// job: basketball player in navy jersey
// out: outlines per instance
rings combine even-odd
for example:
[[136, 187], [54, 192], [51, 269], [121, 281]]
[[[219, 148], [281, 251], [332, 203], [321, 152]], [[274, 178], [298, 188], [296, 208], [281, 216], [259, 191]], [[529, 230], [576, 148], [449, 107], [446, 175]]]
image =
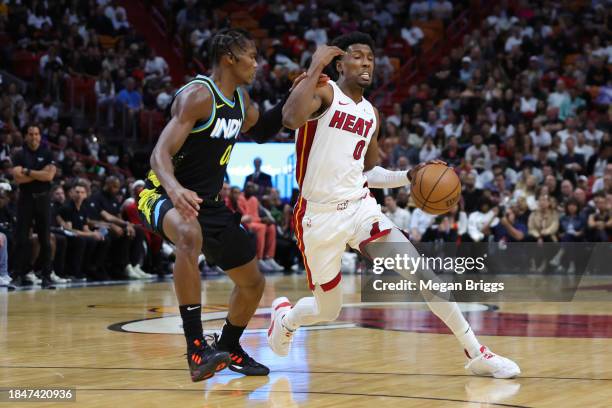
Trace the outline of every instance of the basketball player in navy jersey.
[[[371, 85], [375, 61], [373, 41], [368, 34], [354, 32], [337, 37], [330, 46], [321, 46], [314, 54], [306, 77], [293, 90], [283, 108], [283, 122], [287, 128], [298, 129], [296, 145], [301, 165], [298, 169], [299, 197], [295, 212], [295, 226], [298, 245], [302, 253], [312, 297], [303, 297], [293, 307], [285, 296], [274, 299], [268, 338], [269, 346], [278, 355], [287, 356], [294, 333], [300, 326], [335, 320], [340, 313], [343, 298], [340, 269], [341, 257], [347, 244], [371, 258], [389, 256], [390, 247], [398, 254], [407, 255], [414, 259], [420, 256], [418, 252], [398, 228], [383, 214], [367, 188], [395, 188], [407, 185], [424, 163], [408, 171], [391, 171], [378, 166], [379, 158], [377, 139], [380, 127], [379, 112], [364, 98], [364, 91]], [[521, 373], [518, 365], [511, 360], [493, 353], [480, 343], [456, 303], [431, 292], [422, 291], [423, 296], [432, 312], [446, 324], [461, 343], [468, 358], [466, 368], [474, 374], [499, 378], [512, 378]], [[318, 76], [330, 63], [338, 80], [317, 88]], [[430, 270], [424, 269], [416, 272], [421, 279], [430, 279], [435, 276]], [[389, 243], [383, 250], [376, 243]]]
[[[265, 281], [257, 266], [254, 247], [247, 233], [240, 225], [241, 214], [230, 212], [219, 195], [223, 183], [225, 171], [235, 142], [240, 132], [247, 132], [256, 142], [262, 143], [282, 129], [282, 107], [286, 96], [273, 108], [261, 115], [241, 86], [250, 84], [254, 79], [257, 66], [257, 50], [248, 32], [238, 29], [222, 30], [211, 39], [210, 54], [213, 66], [211, 77], [199, 75], [177, 91], [171, 104], [171, 119], [163, 130], [151, 156], [151, 170], [139, 199], [139, 210], [144, 222], [176, 245], [176, 260], [174, 268], [174, 283], [187, 344], [187, 358], [193, 382], [211, 378], [215, 372], [227, 367], [234, 371], [247, 375], [268, 375], [269, 369], [252, 358], [241, 347], [239, 339], [257, 307], [263, 293]], [[215, 336], [212, 348], [204, 339], [201, 321], [201, 279], [197, 260], [201, 252], [212, 262], [221, 267], [236, 284], [229, 300], [229, 312], [219, 340]]]

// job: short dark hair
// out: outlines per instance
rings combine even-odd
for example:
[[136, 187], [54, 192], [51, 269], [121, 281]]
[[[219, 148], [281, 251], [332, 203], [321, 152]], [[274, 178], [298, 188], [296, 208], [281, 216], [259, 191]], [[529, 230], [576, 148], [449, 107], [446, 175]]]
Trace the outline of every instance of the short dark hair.
[[230, 28], [226, 29], [222, 29], [215, 34], [210, 41], [209, 46], [209, 56], [211, 64], [214, 66], [218, 65], [223, 55], [227, 54], [235, 56], [234, 50], [238, 49], [245, 50], [249, 43], [253, 41], [249, 32], [243, 29], [237, 28]]
[[[331, 43], [332, 46], [335, 46], [345, 51], [353, 44], [363, 44], [369, 46], [374, 53], [375, 48], [373, 39], [369, 34], [357, 31], [353, 31], [355, 32], [348, 33], [335, 38]], [[330, 66], [330, 74], [333, 79], [337, 79], [339, 75], [336, 69], [336, 63], [340, 57], [335, 57]]]

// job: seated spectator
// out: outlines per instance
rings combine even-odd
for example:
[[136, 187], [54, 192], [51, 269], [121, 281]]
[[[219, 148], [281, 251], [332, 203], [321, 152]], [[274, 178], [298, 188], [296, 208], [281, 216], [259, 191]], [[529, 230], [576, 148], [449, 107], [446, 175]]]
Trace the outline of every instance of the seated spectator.
[[158, 109], [162, 111], [166, 111], [169, 107], [172, 100], [175, 92], [171, 82], [167, 81], [165, 84], [164, 88], [158, 95], [156, 99], [156, 104]]
[[584, 241], [587, 224], [585, 219], [579, 212], [580, 207], [578, 201], [574, 198], [570, 198], [565, 203], [564, 213], [559, 222], [560, 226], [560, 242], [579, 242]]
[[612, 238], [612, 215], [605, 194], [600, 192], [601, 193], [596, 194], [593, 200], [595, 205], [595, 209], [588, 217], [588, 224], [587, 235], [590, 242], [609, 242]]
[[94, 280], [103, 280], [108, 279], [108, 275], [105, 270], [105, 263], [110, 245], [110, 241], [106, 239], [104, 231], [96, 230], [90, 228], [87, 222], [87, 206], [85, 202], [88, 192], [88, 186], [81, 181], [78, 181], [70, 187], [69, 198], [59, 210], [57, 217], [58, 224], [67, 231], [86, 240], [86, 245], [83, 257], [83, 262], [77, 266], [77, 260], [73, 259], [74, 264], [71, 270], [73, 281], [83, 281], [87, 278]]
[[98, 109], [105, 110], [107, 117], [107, 125], [110, 129], [114, 127], [114, 111], [115, 89], [111, 76], [110, 70], [104, 70], [99, 78], [95, 81], [95, 91], [97, 99]]
[[276, 249], [276, 227], [273, 220], [266, 217], [261, 218], [259, 210], [260, 204], [255, 194], [257, 190], [257, 185], [249, 181], [245, 187], [244, 194], [240, 194], [240, 190], [236, 187], [232, 188], [230, 195], [230, 210], [239, 211], [242, 215], [242, 222], [250, 232], [254, 233], [256, 240], [256, 250], [259, 267], [263, 271], [281, 271], [285, 269], [274, 260]]
[[35, 123], [43, 122], [48, 119], [55, 121], [58, 119], [59, 112], [57, 107], [52, 104], [51, 95], [47, 94], [44, 98], [42, 103], [38, 103], [32, 108], [32, 112], [33, 118]]
[[435, 220], [435, 216], [425, 212], [419, 208], [416, 208], [412, 213], [410, 220], [409, 227], [409, 232], [410, 240], [416, 242], [420, 242], [427, 230], [433, 222]]
[[421, 148], [419, 155], [419, 160], [422, 162], [426, 162], [430, 160], [438, 159], [440, 156], [440, 151], [435, 145], [432, 137], [426, 137], [424, 145]]
[[495, 239], [496, 241], [519, 242], [523, 241], [527, 237], [528, 229], [527, 225], [517, 216], [513, 207], [509, 206], [505, 210], [502, 216], [501, 216], [499, 224], [494, 229]]
[[113, 259], [116, 265], [124, 274], [118, 277], [132, 279], [144, 279], [154, 277], [141, 269], [140, 262], [144, 258], [143, 249], [144, 234], [141, 229], [136, 227], [121, 217], [121, 205], [119, 193], [121, 185], [119, 179], [115, 176], [108, 176], [105, 181], [103, 189], [91, 196], [88, 201], [89, 209], [88, 216], [89, 222], [108, 230], [108, 236], [112, 241], [111, 246], [115, 255]]
[[126, 87], [119, 92], [116, 98], [116, 100], [123, 109], [124, 114], [127, 113], [127, 117], [128, 123], [132, 124], [132, 136], [136, 136], [138, 132], [138, 120], [140, 112], [143, 108], [143, 102], [141, 93], [135, 89], [135, 82], [133, 78], [128, 78], [126, 81]]
[[483, 137], [479, 134], [475, 134], [472, 138], [472, 145], [466, 150], [465, 155], [466, 161], [471, 164], [475, 164], [477, 159], [483, 159], [486, 164], [490, 159], [490, 154], [487, 146], [483, 144]]
[[410, 213], [408, 210], [398, 207], [395, 198], [391, 195], [387, 195], [385, 198], [385, 213], [394, 224], [399, 228], [404, 231], [408, 232], [410, 228], [410, 220], [411, 218]]
[[559, 228], [559, 217], [556, 209], [551, 199], [548, 194], [540, 194], [538, 198], [538, 208], [530, 214], [528, 222], [528, 232], [532, 239], [540, 243], [557, 241], [556, 235]]
[[478, 210], [471, 213], [468, 217], [468, 223], [467, 234], [463, 237], [465, 242], [479, 242], [486, 241], [492, 233], [493, 229], [499, 222], [498, 213], [499, 215], [499, 208], [495, 207], [491, 208], [491, 204], [489, 200], [485, 198], [482, 198], [479, 203]]

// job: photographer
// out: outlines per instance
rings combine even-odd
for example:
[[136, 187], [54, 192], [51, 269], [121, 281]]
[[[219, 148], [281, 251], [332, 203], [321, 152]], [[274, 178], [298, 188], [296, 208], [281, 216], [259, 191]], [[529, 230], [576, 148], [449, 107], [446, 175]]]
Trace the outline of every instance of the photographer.
[[15, 284], [21, 286], [25, 284], [25, 277], [30, 258], [29, 244], [29, 231], [33, 224], [40, 246], [40, 261], [42, 268], [42, 288], [51, 288], [50, 276], [51, 272], [50, 217], [49, 209], [50, 205], [49, 191], [56, 172], [56, 168], [50, 151], [41, 146], [41, 134], [38, 126], [30, 126], [25, 137], [25, 146], [13, 158], [13, 165], [12, 174], [16, 183], [20, 185], [20, 192], [17, 207], [16, 241]]

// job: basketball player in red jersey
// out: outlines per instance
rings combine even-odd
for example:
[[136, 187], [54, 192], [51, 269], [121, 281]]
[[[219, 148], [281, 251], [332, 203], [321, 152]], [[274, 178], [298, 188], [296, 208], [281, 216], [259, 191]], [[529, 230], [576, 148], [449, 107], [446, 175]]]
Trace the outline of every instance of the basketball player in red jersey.
[[[296, 131], [297, 168], [296, 175], [300, 190], [300, 196], [295, 209], [296, 236], [302, 253], [312, 297], [301, 298], [293, 307], [285, 296], [274, 300], [268, 339], [269, 345], [277, 355], [287, 356], [294, 332], [298, 327], [336, 319], [342, 307], [342, 297], [340, 267], [342, 254], [347, 244], [369, 257], [376, 257], [376, 243], [387, 242], [397, 247], [401, 244], [402, 251], [412, 257], [420, 256], [415, 248], [381, 211], [368, 188], [394, 188], [407, 185], [423, 163], [409, 171], [390, 171], [375, 165], [379, 162], [377, 138], [380, 126], [378, 111], [363, 96], [365, 89], [371, 85], [374, 67], [373, 41], [367, 34], [356, 32], [338, 37], [330, 46], [320, 47], [314, 54], [305, 79], [295, 87], [283, 108], [283, 125]], [[518, 365], [512, 361], [493, 353], [480, 343], [456, 303], [448, 301], [426, 291], [423, 295], [432, 312], [448, 326], [462, 345], [468, 358], [466, 369], [477, 375], [511, 378], [521, 373]], [[337, 72], [338, 80], [317, 88], [318, 77], [330, 62]], [[427, 271], [419, 271], [420, 276], [433, 276]]]

